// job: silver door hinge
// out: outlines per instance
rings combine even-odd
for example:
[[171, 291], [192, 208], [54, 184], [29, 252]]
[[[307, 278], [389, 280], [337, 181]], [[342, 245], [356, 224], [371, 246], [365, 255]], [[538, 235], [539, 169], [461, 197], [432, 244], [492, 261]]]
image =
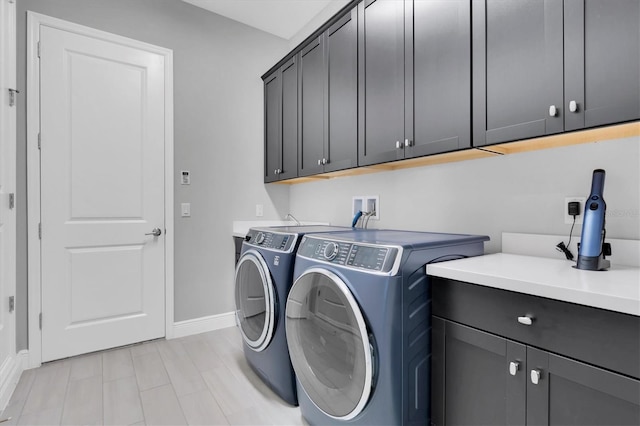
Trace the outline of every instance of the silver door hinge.
[[42, 330], [42, 313], [40, 313], [39, 316], [39, 329]]
[[15, 207], [15, 193], [9, 193], [9, 209], [14, 209]]
[[37, 144], [38, 149], [40, 150], [41, 148], [41, 133], [38, 133]]
[[37, 57], [40, 58], [41, 56], [41, 44], [38, 40], [37, 45]]
[[15, 308], [15, 296], [10, 296], [9, 299], [9, 313], [13, 312]]
[[38, 238], [41, 239], [42, 237], [42, 227], [40, 222], [38, 225]]

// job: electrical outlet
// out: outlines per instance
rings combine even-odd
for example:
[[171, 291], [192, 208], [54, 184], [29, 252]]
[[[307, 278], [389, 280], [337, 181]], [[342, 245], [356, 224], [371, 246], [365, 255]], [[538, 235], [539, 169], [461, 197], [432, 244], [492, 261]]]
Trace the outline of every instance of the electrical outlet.
[[576, 201], [580, 203], [580, 214], [576, 218], [576, 224], [582, 224], [583, 222], [584, 212], [586, 197], [566, 197], [564, 201], [563, 207], [564, 219], [565, 224], [569, 224], [569, 225], [573, 224], [573, 216], [568, 214], [568, 203]]
[[256, 217], [262, 217], [264, 213], [263, 205], [261, 204], [256, 204]]

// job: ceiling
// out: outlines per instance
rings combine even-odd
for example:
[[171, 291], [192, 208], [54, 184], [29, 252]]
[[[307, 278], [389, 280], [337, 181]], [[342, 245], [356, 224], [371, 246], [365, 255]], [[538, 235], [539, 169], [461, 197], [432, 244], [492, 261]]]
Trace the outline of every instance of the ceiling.
[[284, 39], [289, 40], [326, 7], [336, 0], [182, 0], [191, 4], [280, 37]]

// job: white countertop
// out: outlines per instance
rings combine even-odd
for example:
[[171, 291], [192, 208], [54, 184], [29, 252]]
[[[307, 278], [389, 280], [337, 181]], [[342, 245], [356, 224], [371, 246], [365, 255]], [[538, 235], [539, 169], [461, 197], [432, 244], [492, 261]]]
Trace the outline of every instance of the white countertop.
[[572, 267], [575, 263], [570, 261], [503, 253], [493, 254], [427, 265], [427, 274], [446, 278], [563, 301], [640, 316], [640, 269], [636, 267], [614, 265], [607, 271], [592, 271], [578, 270]]
[[[232, 235], [235, 237], [245, 237], [245, 236], [251, 228], [258, 227], [288, 226], [291, 226], [299, 224], [294, 221], [284, 220], [285, 221], [271, 220], [265, 220], [259, 221], [233, 221], [233, 226]], [[326, 222], [318, 222], [300, 221], [300, 225], [330, 225]]]

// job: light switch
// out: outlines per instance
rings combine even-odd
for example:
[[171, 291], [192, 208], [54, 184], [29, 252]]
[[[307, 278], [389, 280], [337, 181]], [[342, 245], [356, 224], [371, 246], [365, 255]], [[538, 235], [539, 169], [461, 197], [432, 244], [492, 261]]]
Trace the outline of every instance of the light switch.
[[181, 206], [181, 216], [184, 217], [189, 217], [191, 216], [190, 207], [190, 203], [182, 203]]
[[181, 185], [190, 185], [190, 171], [184, 170], [182, 171], [181, 172]]

